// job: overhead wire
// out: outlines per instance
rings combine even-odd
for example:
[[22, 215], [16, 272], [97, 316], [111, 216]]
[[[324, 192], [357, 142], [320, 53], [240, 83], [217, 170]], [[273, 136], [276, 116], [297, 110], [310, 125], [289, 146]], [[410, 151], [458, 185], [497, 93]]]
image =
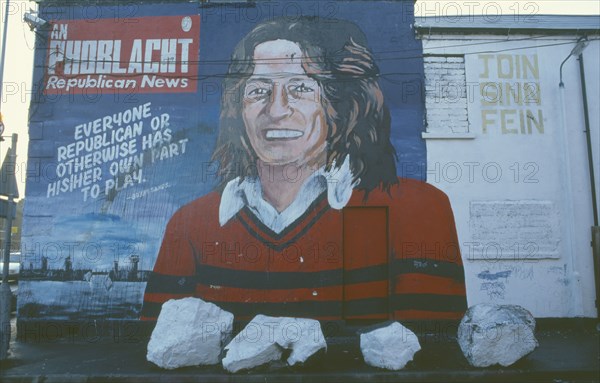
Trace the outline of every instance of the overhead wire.
[[[395, 57], [377, 57], [377, 55], [383, 55], [393, 53], [402, 53], [414, 51], [421, 52], [423, 48], [411, 48], [401, 50], [371, 51], [371, 54], [376, 57], [376, 61], [398, 60], [411, 59], [417, 59], [422, 57], [426, 54], [420, 54], [408, 56], [404, 55]], [[542, 35], [512, 40], [487, 40], [482, 42], [462, 44], [456, 44], [440, 46], [435, 47], [435, 49], [445, 49], [459, 47], [466, 47], [499, 43], [513, 42], [530, 41], [541, 39], [549, 36], [540, 36]], [[231, 63], [231, 59], [221, 60], [208, 60], [187, 60], [187, 64], [208, 65], [227, 65]], [[144, 63], [137, 61], [111, 60], [101, 61], [103, 63]], [[269, 58], [261, 59], [261, 62], [276, 62], [287, 59], [283, 57]], [[304, 58], [316, 63], [323, 63], [323, 61], [318, 61], [323, 56], [308, 56]], [[92, 62], [95, 60], [73, 60], [73, 62], [84, 63]], [[253, 60], [235, 60], [239, 63], [249, 62], [253, 64]], [[64, 51], [57, 50], [55, 54], [60, 54], [65, 55]], [[570, 39], [565, 45], [573, 42]], [[526, 48], [537, 47], [535, 46], [528, 46]], [[555, 43], [559, 45], [564, 43]]]
[[[463, 52], [462, 55], [485, 54], [490, 54], [518, 50], [566, 45], [572, 44], [576, 41], [567, 41], [548, 44], [540, 44], [507, 48], [503, 49]], [[211, 73], [213, 74], [183, 76], [179, 74], [160, 73], [161, 76], [167, 78], [184, 78], [201, 81], [211, 78], [244, 77], [248, 74]], [[213, 65], [227, 65], [231, 64], [232, 60], [201, 60], [171, 61], [159, 61], [154, 63], [180, 65], [185, 62], [188, 66]], [[65, 58], [72, 65], [76, 64], [79, 65], [92, 63], [111, 64], [146, 64], [142, 61], [104, 60], [102, 61], [92, 60], [85, 60]], [[375, 59], [376, 62], [387, 61], [413, 60], [420, 59], [429, 56], [426, 52], [421, 54], [411, 56], [385, 57], [380, 57]], [[105, 74], [120, 78], [136, 77], [146, 74], [155, 74], [153, 73], [139, 72], [141, 73], [90, 73], [91, 74]], [[441, 46], [436, 46], [434, 50], [441, 50], [453, 47], [463, 47], [483, 45], [485, 43], [466, 44]], [[412, 74], [405, 72], [389, 72], [379, 74], [380, 77], [395, 75], [407, 75]], [[282, 58], [261, 59], [261, 63], [267, 64], [273, 61], [278, 62], [287, 58], [281, 57]], [[322, 57], [311, 57], [311, 62], [319, 64], [323, 64]], [[242, 63], [246, 62], [250, 64], [257, 65], [253, 60], [236, 60], [236, 63]], [[49, 52], [49, 55], [66, 55], [61, 51]], [[537, 40], [537, 38], [528, 38], [526, 39], [510, 40], [515, 41]], [[400, 51], [389, 51], [385, 53], [396, 53]], [[589, 39], [589, 41], [598, 41], [600, 38], [595, 39]], [[84, 75], [89, 73], [77, 73], [76, 75]], [[506, 40], [496, 41], [494, 42], [501, 42], [506, 43]], [[487, 41], [485, 45], [490, 44]]]

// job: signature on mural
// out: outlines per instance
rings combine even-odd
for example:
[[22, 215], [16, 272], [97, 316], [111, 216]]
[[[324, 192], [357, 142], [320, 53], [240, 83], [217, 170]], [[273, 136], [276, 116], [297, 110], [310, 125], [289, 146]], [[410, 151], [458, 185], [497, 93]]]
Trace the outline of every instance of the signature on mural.
[[133, 200], [145, 197], [149, 194], [153, 193], [170, 188], [172, 185], [168, 182], [166, 182], [159, 185], [137, 192], [133, 193], [129, 196], [126, 198], [129, 200]]
[[[156, 319], [163, 301], [195, 295], [234, 313], [239, 320], [259, 314], [310, 317], [325, 319], [460, 318], [466, 307], [463, 270], [452, 212], [446, 195], [428, 184], [396, 177], [396, 150], [390, 141], [391, 117], [378, 81], [379, 71], [361, 28], [349, 21], [302, 17], [294, 20], [278, 19], [259, 24], [240, 41], [234, 51], [224, 85], [218, 139], [212, 157], [219, 165], [220, 184], [217, 190], [186, 205], [172, 217], [165, 232], [159, 254], [145, 292], [142, 319]], [[332, 245], [335, 253], [328, 261], [307, 255], [324, 244]], [[446, 252], [426, 251], [441, 247]]]

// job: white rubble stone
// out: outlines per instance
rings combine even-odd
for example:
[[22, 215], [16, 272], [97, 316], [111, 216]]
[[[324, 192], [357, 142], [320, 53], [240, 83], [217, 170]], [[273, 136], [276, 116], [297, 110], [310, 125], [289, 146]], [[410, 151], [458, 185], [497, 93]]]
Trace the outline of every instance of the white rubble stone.
[[416, 335], [410, 330], [397, 322], [394, 322], [389, 325], [360, 335], [360, 345], [362, 354], [366, 363], [371, 366], [393, 370], [399, 370], [405, 367], [408, 362], [412, 360], [414, 356], [421, 348], [420, 344]]
[[211, 365], [219, 363], [221, 351], [231, 336], [234, 315], [223, 310], [214, 304], [206, 302], [200, 299], [191, 297], [177, 300], [170, 300], [164, 303], [148, 344], [147, 360], [162, 368], [173, 369], [186, 366]]
[[479, 304], [469, 308], [461, 321], [458, 331], [458, 341], [463, 353], [471, 365], [478, 367], [485, 367], [497, 364], [504, 366], [511, 365], [534, 350], [538, 346], [538, 342], [534, 335], [536, 322], [531, 313], [519, 305], [505, 305]]
[[292, 350], [287, 360], [287, 364], [291, 366], [295, 365], [299, 363], [304, 363], [311, 356], [322, 349], [326, 349], [327, 345], [318, 320], [298, 318], [282, 318], [275, 335], [276, 335], [275, 342], [284, 348]]
[[290, 366], [306, 362], [307, 359], [318, 351], [327, 347], [319, 322], [311, 319], [280, 317], [272, 317], [258, 314], [225, 348], [227, 353], [222, 362], [224, 368], [228, 371], [234, 373], [241, 370], [248, 369], [282, 359], [283, 350], [291, 349], [290, 355], [286, 361]]
[[225, 357], [222, 361], [223, 368], [228, 371], [234, 373], [238, 371], [255, 367], [275, 361], [280, 360], [284, 351], [281, 346], [274, 342], [269, 342], [257, 333], [263, 330], [257, 330], [256, 333], [257, 338], [252, 337], [250, 341], [246, 339], [236, 337], [227, 345], [225, 349], [227, 353]]

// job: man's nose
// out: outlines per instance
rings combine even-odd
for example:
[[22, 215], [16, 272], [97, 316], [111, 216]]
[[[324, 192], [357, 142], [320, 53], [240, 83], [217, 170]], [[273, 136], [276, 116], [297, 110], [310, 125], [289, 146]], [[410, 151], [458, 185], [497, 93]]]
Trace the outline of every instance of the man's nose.
[[273, 88], [270, 103], [268, 107], [268, 113], [270, 117], [274, 120], [279, 120], [289, 116], [292, 112], [289, 103], [288, 95], [285, 89], [285, 87], [278, 84], [274, 84]]

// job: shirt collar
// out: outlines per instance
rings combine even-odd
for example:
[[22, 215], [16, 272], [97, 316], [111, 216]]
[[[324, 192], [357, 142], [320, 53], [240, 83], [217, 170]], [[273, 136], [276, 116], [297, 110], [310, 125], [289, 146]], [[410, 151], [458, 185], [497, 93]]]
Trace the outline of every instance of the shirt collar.
[[320, 168], [306, 180], [294, 202], [287, 208], [280, 213], [263, 199], [259, 178], [246, 178], [242, 180], [239, 177], [228, 182], [223, 191], [219, 208], [219, 222], [222, 227], [244, 207], [248, 206], [262, 222], [276, 232], [280, 232], [305, 212], [315, 199], [326, 189], [328, 202], [332, 208], [339, 210], [346, 206], [351, 197], [353, 189], [359, 181], [353, 181], [350, 165], [349, 156], [347, 156], [341, 166], [337, 167], [333, 164], [330, 171], [326, 171], [324, 167]]

